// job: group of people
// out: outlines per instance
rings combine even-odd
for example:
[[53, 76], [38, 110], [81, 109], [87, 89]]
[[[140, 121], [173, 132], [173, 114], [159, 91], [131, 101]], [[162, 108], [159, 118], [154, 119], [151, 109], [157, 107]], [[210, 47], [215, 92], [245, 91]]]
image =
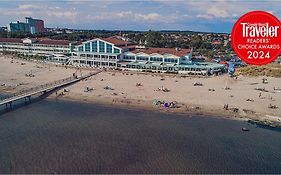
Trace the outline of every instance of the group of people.
[[176, 101], [168, 102], [157, 100], [156, 99], [153, 103], [154, 105], [159, 106], [163, 106], [165, 108], [176, 108], [177, 106], [177, 102]]

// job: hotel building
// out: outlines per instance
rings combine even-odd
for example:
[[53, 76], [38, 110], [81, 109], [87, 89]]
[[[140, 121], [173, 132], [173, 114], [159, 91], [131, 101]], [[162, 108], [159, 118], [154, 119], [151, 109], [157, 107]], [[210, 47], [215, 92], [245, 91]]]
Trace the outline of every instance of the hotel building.
[[26, 55], [37, 55], [44, 56], [48, 62], [55, 62], [59, 64], [64, 63], [64, 64], [68, 61], [69, 61], [70, 57], [69, 57], [71, 52], [72, 44], [71, 42], [64, 40], [39, 39], [34, 39], [28, 38], [24, 39], [14, 38], [0, 38], [0, 52], [7, 53], [16, 53]]
[[26, 23], [17, 21], [16, 22], [12, 22], [7, 25], [8, 32], [16, 33], [17, 32], [30, 32], [31, 34], [42, 33], [44, 32], [44, 21], [40, 19], [34, 19], [30, 17], [26, 17]]
[[64, 40], [60, 40], [40, 39], [32, 39], [28, 38], [24, 39], [14, 38], [0, 38], [0, 51], [3, 52], [14, 52], [18, 53], [35, 55], [36, 54], [40, 55], [55, 54], [70, 54], [71, 43], [68, 41]]
[[167, 48], [146, 48], [146, 47], [137, 45], [134, 43], [122, 38], [111, 37], [102, 39], [98, 38], [84, 42], [79, 45], [75, 46], [71, 58], [70, 63], [76, 66], [85, 67], [106, 67], [125, 70], [147, 71], [150, 72], [164, 72], [185, 74], [208, 75], [216, 74], [225, 72], [225, 66], [220, 64], [215, 63], [203, 62], [196, 62], [192, 61], [192, 50], [176, 48], [177, 49]]
[[42, 33], [44, 32], [44, 21], [40, 19], [34, 19], [30, 17], [26, 17], [26, 23], [29, 24], [31, 34]]
[[14, 52], [22, 54], [41, 55], [45, 56], [47, 61], [48, 61], [80, 67], [97, 67], [127, 70], [143, 71], [150, 72], [162, 72], [186, 74], [199, 75], [209, 75], [222, 73], [226, 72], [224, 65], [215, 63], [193, 61], [192, 56], [192, 50], [176, 48], [177, 49], [167, 48], [148, 48], [144, 46], [140, 46], [133, 42], [123, 38], [115, 37], [111, 37], [107, 38], [98, 38], [86, 41], [79, 44], [68, 42], [70, 41], [43, 39], [30, 39], [0, 38], [0, 51], [5, 52]]
[[20, 32], [30, 32], [30, 28], [28, 24], [23, 22], [15, 21], [16, 22], [12, 22], [7, 25], [7, 28], [8, 32], [13, 32], [11, 33]]

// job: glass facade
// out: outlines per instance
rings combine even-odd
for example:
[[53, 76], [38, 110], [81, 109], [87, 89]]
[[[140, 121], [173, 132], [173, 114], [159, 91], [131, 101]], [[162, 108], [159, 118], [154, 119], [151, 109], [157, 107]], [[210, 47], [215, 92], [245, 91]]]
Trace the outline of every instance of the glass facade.
[[85, 46], [85, 52], [90, 52], [90, 43], [86, 43]]
[[121, 53], [120, 49], [114, 48], [114, 53]]
[[164, 62], [171, 63], [177, 63], [177, 59], [170, 58], [166, 58], [165, 57]]
[[126, 60], [135, 60], [135, 56], [131, 56], [125, 55], [123, 59]]
[[100, 53], [104, 53], [105, 51], [105, 43], [101, 41], [99, 41], [99, 51]]
[[110, 44], [106, 44], [106, 52], [108, 53], [112, 53], [112, 45]]
[[78, 46], [78, 51], [83, 52], [83, 46], [79, 47]]
[[148, 61], [148, 57], [142, 56], [137, 56], [137, 60], [142, 61]]
[[78, 48], [78, 52], [93, 52], [108, 53], [121, 54], [121, 49], [117, 48], [115, 48], [113, 44], [111, 44], [98, 40], [94, 41], [91, 42], [85, 43], [81, 46], [81, 45], [76, 48]]
[[93, 41], [95, 42], [92, 42], [92, 52], [97, 52], [98, 51], [97, 48], [97, 41]]
[[163, 62], [163, 58], [159, 57], [152, 57], [151, 56], [150, 61], [155, 62]]

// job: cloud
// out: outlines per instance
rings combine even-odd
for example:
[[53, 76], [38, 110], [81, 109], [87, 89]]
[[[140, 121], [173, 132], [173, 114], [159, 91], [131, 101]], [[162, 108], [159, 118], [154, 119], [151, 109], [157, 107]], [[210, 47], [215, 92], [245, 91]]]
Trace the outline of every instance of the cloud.
[[149, 13], [145, 14], [139, 13], [135, 13], [131, 11], [123, 11], [114, 13], [113, 12], [107, 13], [104, 12], [98, 15], [87, 15], [87, 20], [91, 20], [91, 22], [96, 21], [94, 22], [101, 21], [124, 21], [124, 20], [128, 22], [154, 22], [164, 20], [164, 17], [162, 16], [158, 13]]
[[209, 15], [204, 14], [200, 14], [195, 17], [209, 20], [213, 19], [213, 17]]
[[47, 15], [51, 17], [55, 17], [63, 19], [67, 19], [73, 22], [74, 23], [78, 22], [76, 21], [78, 13], [74, 11], [61, 11], [51, 10], [47, 12]]
[[157, 13], [148, 13], [150, 14], [143, 15], [139, 15], [140, 18], [144, 20], [154, 21], [155, 20], [161, 19], [161, 15]]
[[[0, 9], [0, 14], [2, 17], [5, 16], [22, 16], [20, 17], [25, 16], [32, 16], [34, 14], [33, 11], [27, 10], [12, 10], [4, 9]], [[14, 19], [10, 21], [15, 21], [15, 19]]]
[[16, 1], [10, 2], [0, 2], [0, 12], [1, 18], [0, 25], [6, 25], [8, 22], [18, 20], [24, 21], [24, 16], [30, 16], [44, 20], [47, 27], [52, 27], [56, 26], [73, 28], [96, 29], [137, 29], [135, 30], [162, 29], [189, 30], [193, 29], [205, 31], [231, 31], [231, 27], [238, 17], [249, 11], [258, 9], [272, 12], [280, 18], [281, 12], [280, 7], [281, 1], [267, 1], [253, 0], [249, 1], [241, 0], [212, 0], [206, 1], [192, 0], [188, 1], [178, 0], [176, 1], [156, 0], [141, 2], [143, 1], [131, 1], [127, 0], [119, 1], [111, 0], [97, 1], [84, 0], [44, 1], [24, 0], [17, 2]]
[[235, 17], [238, 15], [236, 14], [230, 15], [226, 10], [222, 9], [219, 8], [215, 6], [213, 6], [209, 7], [206, 11], [205, 14], [199, 14], [195, 16], [198, 18], [203, 18], [201, 19], [211, 20], [219, 18], [226, 18]]
[[140, 14], [142, 13], [135, 13], [131, 11], [123, 11], [118, 13], [115, 15], [121, 18], [132, 19], [136, 21], [137, 20], [151, 21], [160, 20], [162, 16], [160, 14], [156, 13]]
[[9, 16], [9, 18], [11, 18], [7, 23], [11, 21], [14, 21], [15, 19], [24, 21], [24, 17], [27, 16], [31, 16], [35, 18], [39, 18], [44, 20], [47, 24], [71, 23], [75, 24], [78, 22], [77, 19], [79, 12], [77, 12], [75, 8], [72, 7], [66, 8], [58, 4], [39, 2], [41, 3], [36, 3], [20, 4], [15, 7], [17, 8], [9, 8], [11, 9], [5, 8], [0, 8], [0, 15], [5, 16]]
[[207, 8], [206, 14], [210, 15], [217, 18], [225, 18], [230, 17], [229, 13], [224, 9], [219, 8], [215, 6], [210, 7], [208, 10]]
[[42, 6], [31, 4], [20, 4], [19, 6], [18, 4], [18, 9], [21, 10], [25, 10], [29, 9], [30, 10], [35, 9], [39, 10], [37, 9], [42, 9]]

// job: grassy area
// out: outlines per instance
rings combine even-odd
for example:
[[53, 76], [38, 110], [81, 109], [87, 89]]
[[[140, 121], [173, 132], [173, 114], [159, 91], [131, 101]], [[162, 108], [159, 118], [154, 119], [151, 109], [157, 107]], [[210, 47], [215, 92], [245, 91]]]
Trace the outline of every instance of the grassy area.
[[279, 64], [267, 64], [269, 65], [259, 66], [254, 66], [250, 65], [245, 67], [239, 68], [236, 71], [235, 75], [239, 75], [256, 76], [262, 76], [277, 77], [281, 77], [281, 65]]

